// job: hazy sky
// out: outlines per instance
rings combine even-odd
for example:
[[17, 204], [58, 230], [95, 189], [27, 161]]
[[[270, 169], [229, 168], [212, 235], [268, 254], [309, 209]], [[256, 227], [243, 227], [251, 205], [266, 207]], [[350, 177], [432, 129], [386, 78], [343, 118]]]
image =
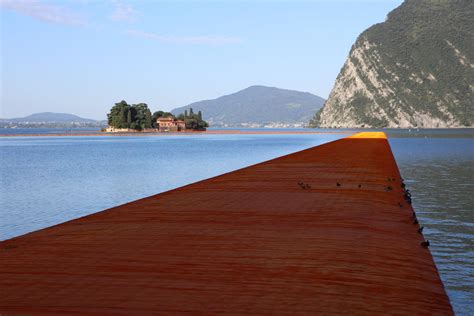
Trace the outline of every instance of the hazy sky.
[[124, 99], [130, 103], [146, 102], [152, 110], [167, 110], [196, 101], [215, 98], [256, 84], [305, 91], [327, 98], [336, 77], [356, 37], [370, 25], [384, 21], [387, 13], [399, 5], [402, 0], [340, 1], [197, 1], [108, 0], [102, 1], [85, 0], [53, 1], [31, 0], [0, 0], [1, 14], [1, 106], [0, 117], [6, 118], [22, 116], [44, 111], [73, 113], [87, 118], [104, 119], [107, 112], [114, 103]]

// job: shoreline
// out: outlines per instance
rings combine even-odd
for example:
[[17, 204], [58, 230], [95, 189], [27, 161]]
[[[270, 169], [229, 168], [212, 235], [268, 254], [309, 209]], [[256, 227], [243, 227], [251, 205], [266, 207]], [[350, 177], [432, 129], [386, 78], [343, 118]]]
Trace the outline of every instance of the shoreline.
[[457, 131], [462, 134], [469, 133], [466, 135], [474, 135], [474, 128], [429, 128], [416, 130], [416, 129], [395, 129], [390, 128], [386, 129], [324, 129], [320, 130], [310, 129], [286, 129], [282, 128], [274, 129], [242, 129], [237, 128], [233, 129], [212, 129], [204, 131], [163, 132], [106, 132], [94, 131], [62, 132], [64, 131], [49, 133], [0, 133], [0, 138], [25, 137], [68, 137], [72, 136], [85, 137], [106, 137], [110, 136], [117, 137], [144, 136], [179, 136], [202, 135], [279, 135], [328, 134], [335, 134], [346, 135], [361, 132], [375, 132], [382, 131], [390, 134], [400, 132], [403, 134], [407, 132], [410, 134], [423, 133], [429, 131], [448, 131], [453, 132]]
[[192, 135], [204, 135], [249, 134], [351, 134], [355, 132], [351, 131], [306, 131], [282, 130], [274, 131], [270, 130], [266, 131], [260, 130], [239, 130], [217, 130], [203, 131], [181, 132], [137, 132], [115, 133], [102, 132], [94, 133], [48, 133], [40, 134], [42, 133], [30, 134], [0, 134], [0, 137], [54, 137], [77, 136], [92, 136], [96, 137], [103, 136], [174, 136], [179, 135], [183, 136]]

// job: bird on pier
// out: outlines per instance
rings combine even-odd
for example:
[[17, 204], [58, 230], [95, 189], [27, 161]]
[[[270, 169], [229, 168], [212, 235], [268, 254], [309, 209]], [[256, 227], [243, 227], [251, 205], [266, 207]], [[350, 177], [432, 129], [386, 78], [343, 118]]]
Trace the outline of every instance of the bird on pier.
[[421, 241], [421, 246], [427, 248], [431, 245], [430, 244], [429, 240], [427, 240], [422, 242]]
[[338, 182], [336, 183], [337, 187], [340, 187], [342, 185]]
[[422, 226], [418, 229], [418, 233], [420, 233], [421, 234], [424, 228], [424, 226]]
[[360, 185], [359, 183], [358, 188], [361, 188], [361, 184]]
[[386, 189], [387, 192], [394, 190], [393, 189], [391, 186], [387, 186]]

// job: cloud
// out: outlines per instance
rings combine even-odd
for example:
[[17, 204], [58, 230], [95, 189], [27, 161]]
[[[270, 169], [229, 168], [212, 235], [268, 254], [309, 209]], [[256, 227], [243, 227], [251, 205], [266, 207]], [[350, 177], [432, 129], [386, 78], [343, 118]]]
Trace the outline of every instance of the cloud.
[[43, 2], [38, 0], [0, 0], [0, 7], [14, 11], [21, 14], [27, 15], [33, 18], [46, 22], [65, 25], [80, 26], [86, 25], [86, 22], [78, 16], [61, 7]]
[[125, 33], [131, 36], [149, 39], [158, 41], [166, 43], [173, 43], [196, 44], [208, 44], [215, 45], [233, 43], [237, 43], [242, 42], [242, 39], [237, 37], [215, 36], [168, 36], [160, 35], [153, 33], [136, 30], [129, 30]]
[[114, 20], [115, 21], [120, 21], [132, 23], [136, 21], [136, 12], [134, 8], [130, 5], [125, 3], [120, 0], [110, 0], [110, 1], [115, 8], [111, 15], [110, 14], [110, 19]]

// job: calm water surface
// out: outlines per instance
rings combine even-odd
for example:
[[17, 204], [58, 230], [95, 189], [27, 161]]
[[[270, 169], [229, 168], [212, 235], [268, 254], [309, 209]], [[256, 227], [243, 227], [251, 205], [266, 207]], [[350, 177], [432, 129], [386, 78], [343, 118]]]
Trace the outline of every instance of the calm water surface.
[[[95, 212], [114, 206], [269, 159], [337, 139], [346, 136], [342, 134], [296, 135], [220, 135], [113, 137], [30, 137], [0, 138], [0, 240], [9, 238]], [[431, 250], [457, 315], [474, 315], [474, 241], [474, 130], [440, 130], [420, 131], [392, 130], [387, 132], [398, 164], [414, 199], [414, 207], [418, 214], [421, 224], [425, 226], [424, 234], [432, 243]]]

